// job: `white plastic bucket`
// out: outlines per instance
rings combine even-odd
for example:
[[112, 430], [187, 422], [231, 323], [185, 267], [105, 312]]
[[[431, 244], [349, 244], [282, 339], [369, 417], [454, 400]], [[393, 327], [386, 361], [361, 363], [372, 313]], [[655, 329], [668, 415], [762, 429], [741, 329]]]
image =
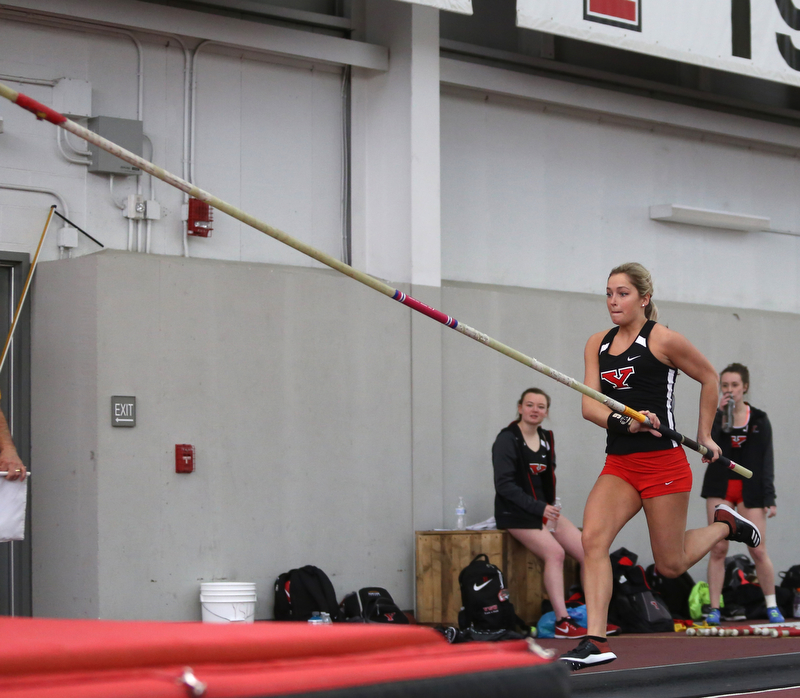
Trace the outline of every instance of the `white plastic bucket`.
[[203, 582], [201, 586], [200, 598], [203, 622], [212, 623], [254, 623], [256, 596], [255, 583], [213, 582]]
[[201, 582], [201, 593], [227, 591], [242, 591], [255, 593], [256, 589], [256, 583], [232, 582]]

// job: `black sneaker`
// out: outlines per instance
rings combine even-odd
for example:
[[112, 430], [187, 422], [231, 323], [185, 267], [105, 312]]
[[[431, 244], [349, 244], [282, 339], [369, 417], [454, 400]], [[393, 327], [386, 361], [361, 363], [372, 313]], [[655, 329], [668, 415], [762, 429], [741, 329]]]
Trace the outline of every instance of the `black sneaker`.
[[[723, 621], [739, 621], [746, 620], [745, 607], [735, 604], [727, 604], [719, 610], [720, 612], [720, 619]], [[709, 604], [703, 604], [701, 607], [701, 615], [703, 619], [706, 619], [713, 610]], [[708, 623], [713, 625], [719, 623]]]
[[615, 660], [617, 656], [612, 652], [607, 650], [603, 651], [588, 638], [584, 638], [575, 649], [569, 651], [560, 656], [559, 659], [567, 663], [572, 672], [591, 666], [606, 664]]
[[746, 620], [747, 616], [744, 607], [736, 604], [727, 604], [722, 608], [720, 609], [721, 613], [721, 619], [724, 621], [741, 621]]
[[757, 527], [751, 522], [740, 515], [726, 504], [720, 504], [715, 507], [714, 522], [722, 522], [727, 524], [730, 532], [726, 539], [737, 542], [742, 542], [752, 548], [758, 547], [761, 541], [760, 533]]

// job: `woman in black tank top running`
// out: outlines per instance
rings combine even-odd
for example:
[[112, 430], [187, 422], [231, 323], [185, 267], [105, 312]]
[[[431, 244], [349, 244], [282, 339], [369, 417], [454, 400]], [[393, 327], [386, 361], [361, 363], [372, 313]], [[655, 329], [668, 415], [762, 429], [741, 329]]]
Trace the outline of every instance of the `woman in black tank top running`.
[[[615, 660], [606, 639], [606, 625], [613, 584], [609, 550], [618, 533], [631, 518], [644, 508], [656, 569], [665, 577], [677, 577], [705, 556], [714, 545], [723, 539], [743, 541], [755, 547], [761, 539], [756, 527], [727, 507], [718, 509], [710, 526], [686, 531], [688, 505], [692, 483], [691, 470], [681, 446], [633, 420], [614, 413], [602, 403], [583, 396], [582, 417], [608, 430], [606, 463], [587, 500], [583, 518], [584, 583], [588, 620], [588, 636], [573, 650], [560, 657], [574, 670]], [[674, 429], [673, 390], [678, 370], [701, 384], [697, 441], [709, 448], [713, 456], [705, 462], [716, 460], [722, 451], [710, 436], [717, 405], [718, 377], [711, 363], [684, 336], [657, 323], [651, 275], [641, 264], [629, 263], [613, 269], [606, 284], [607, 307], [615, 328], [592, 335], [585, 348], [585, 384], [646, 415], [657, 429], [663, 422]]]

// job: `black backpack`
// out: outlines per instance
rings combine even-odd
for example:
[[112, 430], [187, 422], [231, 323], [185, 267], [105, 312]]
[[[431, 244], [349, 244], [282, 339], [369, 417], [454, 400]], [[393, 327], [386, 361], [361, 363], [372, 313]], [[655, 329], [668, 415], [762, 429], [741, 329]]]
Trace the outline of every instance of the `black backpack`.
[[[514, 631], [518, 626], [530, 632], [527, 625], [516, 614], [504, 582], [502, 571], [496, 566], [490, 563], [487, 554], [480, 553], [461, 572], [458, 577], [463, 605], [457, 617], [461, 631], [474, 631], [487, 634], [487, 639], [505, 639], [510, 636], [502, 631]], [[481, 639], [477, 636], [472, 639]]]
[[798, 589], [800, 589], [800, 565], [793, 565], [787, 571], [778, 573], [782, 580], [780, 584], [781, 588], [787, 589], [793, 592]]
[[[737, 605], [743, 607], [747, 620], [754, 620], [767, 618], [767, 610], [763, 591], [758, 581], [754, 563], [749, 557], [743, 554], [726, 557], [725, 564], [725, 579], [723, 589], [723, 598], [726, 605]], [[791, 589], [785, 582], [787, 578], [791, 581], [790, 572], [796, 568], [796, 572], [800, 572], [800, 566], [795, 566], [785, 573], [780, 573], [784, 580], [775, 590], [777, 604], [784, 616], [788, 617], [792, 615], [793, 607], [793, 593]]]
[[610, 554], [613, 578], [613, 591], [609, 611], [609, 622], [620, 626], [622, 632], [639, 633], [674, 632], [674, 626], [672, 615], [661, 597], [649, 587], [644, 570], [641, 566], [636, 564], [638, 556], [623, 547]]
[[274, 615], [275, 620], [308, 621], [313, 612], [324, 612], [329, 614], [332, 620], [337, 621], [341, 619], [333, 585], [324, 571], [312, 565], [307, 565], [303, 567], [291, 570], [278, 576], [275, 582]]
[[340, 604], [341, 616], [348, 621], [371, 623], [409, 624], [409, 619], [405, 614], [395, 603], [389, 592], [385, 588], [375, 587], [366, 587], [346, 595]]
[[747, 620], [766, 618], [766, 605], [763, 592], [758, 582], [754, 564], [750, 558], [743, 554], [737, 554], [725, 558], [725, 573], [723, 587], [723, 599], [726, 606], [740, 606], [744, 609]]
[[689, 608], [689, 596], [695, 584], [693, 579], [687, 571], [676, 578], [668, 578], [660, 574], [653, 563], [646, 568], [645, 575], [647, 583], [653, 591], [660, 595], [674, 619], [691, 619], [691, 614]]
[[725, 557], [725, 571], [723, 587], [723, 591], [736, 588], [741, 585], [751, 583], [757, 585], [758, 581], [755, 566], [751, 559], [747, 555], [741, 554]]

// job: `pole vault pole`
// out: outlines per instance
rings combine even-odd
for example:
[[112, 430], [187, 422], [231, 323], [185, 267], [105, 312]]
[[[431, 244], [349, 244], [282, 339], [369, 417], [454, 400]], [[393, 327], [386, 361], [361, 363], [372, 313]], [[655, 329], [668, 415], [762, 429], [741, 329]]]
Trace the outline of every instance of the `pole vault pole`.
[[2, 372], [8, 353], [13, 335], [15, 330], [28, 292], [41, 250], [53, 216], [56, 206], [52, 204], [33, 259], [22, 291], [17, 306], [14, 317], [8, 332], [0, 361], [0, 372]]
[[[615, 412], [626, 415], [647, 426], [653, 427], [646, 416], [552, 368], [427, 305], [367, 274], [359, 271], [335, 258], [302, 242], [144, 159], [70, 120], [54, 110], [0, 83], [0, 96], [31, 112], [40, 120], [46, 120], [101, 148], [195, 198], [202, 200], [215, 208], [359, 282], [547, 376], [607, 406]], [[704, 455], [711, 454], [708, 448], [664, 426], [658, 428], [664, 436], [677, 441]], [[720, 455], [717, 462], [747, 478], [752, 477], [752, 472]]]

